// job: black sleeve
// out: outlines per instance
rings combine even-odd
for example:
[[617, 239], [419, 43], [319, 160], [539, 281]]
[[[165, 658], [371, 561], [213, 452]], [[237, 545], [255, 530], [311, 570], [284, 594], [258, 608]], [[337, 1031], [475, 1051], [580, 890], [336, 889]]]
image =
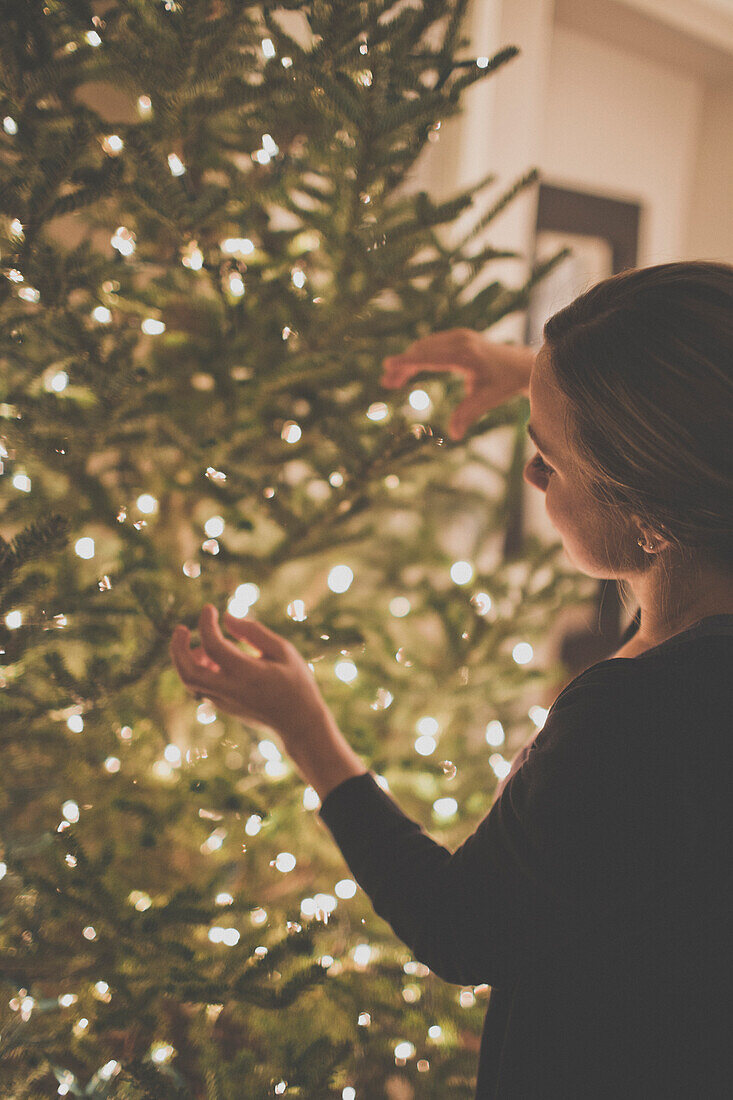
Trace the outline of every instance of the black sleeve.
[[500, 795], [474, 833], [453, 853], [427, 835], [378, 784], [372, 773], [347, 779], [328, 794], [319, 811], [356, 879], [368, 895], [377, 914], [385, 919], [418, 959], [446, 981], [458, 984], [504, 984], [563, 929], [572, 936], [577, 923], [593, 920], [594, 907], [613, 895], [614, 853], [607, 848], [614, 836], [614, 780], [607, 771], [609, 733], [618, 717], [619, 682], [626, 662], [589, 669], [561, 692], [520, 768], [510, 777]]

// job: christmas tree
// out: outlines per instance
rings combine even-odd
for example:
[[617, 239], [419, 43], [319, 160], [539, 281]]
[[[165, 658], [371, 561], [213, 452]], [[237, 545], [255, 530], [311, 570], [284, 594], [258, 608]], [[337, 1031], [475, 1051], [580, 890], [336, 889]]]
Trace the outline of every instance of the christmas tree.
[[[532, 668], [532, 644], [557, 606], [590, 597], [590, 589], [556, 563], [560, 548], [528, 537], [512, 550], [505, 536], [521, 506], [527, 400], [521, 397], [485, 417], [457, 444], [441, 434], [460, 383], [435, 377], [408, 397], [379, 388], [382, 360], [428, 332], [459, 326], [483, 330], [526, 306], [532, 289], [567, 251], [536, 267], [522, 287], [473, 286], [488, 264], [517, 253], [470, 245], [537, 172], [512, 184], [462, 240], [447, 246], [441, 235], [495, 178], [441, 203], [409, 190], [410, 169], [470, 85], [494, 76], [519, 51], [510, 46], [490, 58], [467, 57], [460, 27], [467, 0], [243, 3], [239, 0], [2, 1], [0, 53], [0, 463], [3, 487], [0, 550], [0, 739], [0, 1085], [3, 1097], [213, 1098], [471, 1096], [488, 987], [458, 989], [433, 976], [374, 913], [316, 814], [319, 803], [270, 735], [186, 696], [167, 649], [177, 622], [194, 629], [203, 603], [258, 618], [298, 646], [351, 745], [409, 813], [452, 848], [483, 818], [512, 755], [543, 722], [542, 708], [526, 709], [559, 670]], [[509, 435], [512, 458], [506, 469], [475, 452], [468, 478], [467, 444], [492, 429]], [[475, 525], [460, 561], [449, 544], [468, 514]], [[125, 107], [110, 124], [110, 101]]]

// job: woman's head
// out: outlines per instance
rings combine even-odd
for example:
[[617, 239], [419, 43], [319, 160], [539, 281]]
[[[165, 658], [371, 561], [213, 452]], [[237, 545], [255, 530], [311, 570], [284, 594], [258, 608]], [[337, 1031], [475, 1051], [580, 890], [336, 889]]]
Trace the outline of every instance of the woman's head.
[[[589, 575], [623, 578], [652, 567], [710, 568], [733, 575], [733, 265], [694, 260], [629, 270], [598, 283], [548, 320], [530, 384], [531, 424], [542, 441], [555, 444], [555, 466], [550, 452], [542, 455], [556, 472], [550, 475], [529, 463], [524, 477], [545, 491], [549, 517], [565, 537], [569, 555]], [[659, 551], [653, 562], [636, 541], [641, 534], [654, 541]]]

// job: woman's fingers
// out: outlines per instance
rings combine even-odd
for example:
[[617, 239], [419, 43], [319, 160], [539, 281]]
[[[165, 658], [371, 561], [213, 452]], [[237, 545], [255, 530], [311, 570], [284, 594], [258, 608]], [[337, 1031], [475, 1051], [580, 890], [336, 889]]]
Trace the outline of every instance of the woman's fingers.
[[222, 669], [230, 673], [240, 670], [244, 659], [244, 654], [230, 641], [224, 637], [219, 626], [217, 609], [211, 604], [206, 604], [202, 609], [199, 619], [199, 631], [206, 654], [211, 659]]
[[258, 621], [248, 618], [237, 618], [226, 611], [225, 616], [226, 627], [231, 634], [258, 650], [266, 658], [273, 661], [283, 661], [287, 659], [288, 641]]
[[186, 628], [178, 627], [174, 632], [169, 648], [171, 656], [181, 679], [190, 690], [205, 694], [210, 691], [216, 692], [220, 683], [220, 674], [216, 673], [210, 668], [205, 667], [195, 659], [189, 643], [190, 636]]
[[220, 668], [207, 654], [203, 647], [196, 647], [190, 651], [193, 658], [196, 663], [202, 667], [209, 669], [214, 672], [221, 672]]

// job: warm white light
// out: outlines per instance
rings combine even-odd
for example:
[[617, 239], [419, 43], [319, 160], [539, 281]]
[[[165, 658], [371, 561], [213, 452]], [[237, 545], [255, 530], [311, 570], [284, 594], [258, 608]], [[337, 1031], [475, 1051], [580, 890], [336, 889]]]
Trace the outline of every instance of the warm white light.
[[207, 839], [200, 847], [202, 854], [208, 854], [221, 848], [227, 835], [227, 830], [221, 827], [214, 830]]
[[454, 798], [447, 797], [436, 800], [433, 804], [433, 810], [436, 816], [444, 818], [451, 817], [457, 812], [458, 804]]
[[10, 116], [5, 116], [3, 120], [3, 128], [9, 135], [13, 135], [17, 134], [18, 129], [17, 124], [14, 119]]
[[306, 279], [305, 273], [301, 269], [297, 268], [292, 270], [291, 278], [293, 283], [297, 288], [301, 288], [305, 285]]
[[345, 683], [350, 683], [354, 681], [358, 675], [358, 671], [353, 661], [347, 660], [340, 660], [335, 665], [334, 670], [336, 677]]
[[471, 603], [480, 615], [486, 615], [492, 606], [492, 601], [490, 596], [484, 592], [475, 593], [471, 598]]
[[98, 1070], [98, 1076], [104, 1080], [109, 1080], [119, 1069], [119, 1063], [115, 1060], [111, 1060]]
[[394, 1051], [395, 1059], [400, 1059], [402, 1060], [412, 1058], [415, 1053], [415, 1046], [409, 1041], [404, 1041], [396, 1044]]
[[240, 253], [245, 255], [250, 254], [254, 251], [254, 244], [249, 238], [226, 238], [220, 245], [222, 251], [229, 254], [235, 254]]
[[4, 878], [7, 872], [7, 866], [5, 862], [0, 862], [0, 879]]
[[415, 742], [415, 748], [418, 753], [423, 756], [428, 756], [436, 750], [436, 742], [433, 737], [427, 736], [420, 736]]
[[513, 658], [516, 663], [522, 665], [529, 663], [533, 658], [534, 654], [532, 646], [528, 643], [519, 643], [514, 646], [512, 653]]
[[316, 791], [312, 786], [308, 785], [304, 790], [303, 795], [303, 805], [306, 810], [316, 810], [320, 807], [321, 801]]
[[374, 402], [369, 407], [366, 414], [367, 418], [373, 421], [380, 421], [385, 419], [388, 415], [389, 409], [386, 403], [382, 402]]
[[502, 780], [508, 775], [511, 769], [511, 763], [498, 753], [492, 753], [489, 759], [489, 763], [498, 779]]
[[237, 272], [232, 272], [229, 277], [229, 292], [236, 297], [240, 297], [244, 295], [245, 291], [245, 287], [241, 275]]
[[113, 134], [104, 137], [101, 144], [106, 152], [111, 155], [116, 155], [124, 148], [124, 142], [117, 134]]
[[270, 156], [274, 156], [279, 152], [279, 148], [270, 134], [267, 133], [262, 136], [262, 147]]
[[216, 895], [215, 900], [216, 904], [223, 906], [233, 904], [233, 897], [230, 893], [226, 892], [221, 892]]
[[288, 774], [288, 765], [283, 761], [268, 761], [266, 764], [264, 769], [265, 773], [268, 777], [276, 779], [281, 778]]
[[121, 765], [119, 758], [110, 755], [104, 762], [105, 769], [111, 774], [119, 772]]
[[174, 744], [168, 744], [164, 750], [164, 757], [170, 764], [179, 765], [182, 758], [180, 749]]
[[250, 605], [256, 603], [260, 596], [260, 589], [254, 582], [246, 582], [237, 586], [233, 597], [238, 600], [245, 601]]
[[151, 1048], [151, 1059], [158, 1064], [162, 1064], [170, 1060], [171, 1057], [176, 1053], [174, 1047], [169, 1044], [161, 1044], [159, 1043]]
[[299, 441], [302, 435], [301, 429], [297, 423], [293, 421], [286, 421], [281, 431], [281, 438], [286, 442], [291, 443], [295, 443]]
[[168, 162], [171, 173], [175, 176], [181, 176], [186, 172], [186, 168], [180, 159], [175, 153], [168, 154]]
[[141, 329], [145, 334], [152, 335], [157, 335], [161, 334], [165, 331], [166, 327], [162, 321], [152, 318], [145, 318], [141, 324]]
[[124, 226], [119, 226], [111, 238], [111, 245], [123, 255], [127, 256], [132, 254], [135, 250], [136, 244], [136, 235]]
[[88, 43], [94, 47], [98, 47], [102, 42], [101, 38], [97, 32], [92, 30], [85, 32], [85, 37]]
[[141, 114], [145, 114], [151, 111], [152, 106], [151, 99], [148, 95], [142, 95], [138, 97], [137, 103], [138, 109]]
[[262, 756], [268, 760], [279, 761], [282, 759], [282, 755], [276, 745], [270, 739], [264, 739], [258, 743], [258, 748]]
[[297, 599], [292, 601], [287, 605], [286, 612], [290, 618], [297, 622], [302, 622], [306, 620], [307, 616], [305, 604], [303, 600]]
[[327, 583], [330, 590], [336, 593], [342, 593], [347, 591], [353, 581], [354, 575], [350, 567], [346, 565], [338, 565], [331, 568], [328, 575]]
[[394, 597], [389, 604], [389, 611], [394, 617], [401, 618], [409, 614], [411, 607], [409, 600], [405, 597]]
[[78, 822], [80, 816], [79, 812], [79, 808], [76, 802], [69, 800], [63, 804], [62, 809], [63, 816], [71, 823], [74, 823]]
[[345, 900], [354, 897], [356, 893], [357, 885], [352, 879], [344, 878], [336, 883], [334, 890], [335, 894], [340, 898]]
[[97, 306], [92, 312], [92, 316], [97, 322], [105, 324], [111, 322], [112, 316], [111, 312], [107, 307], [101, 306]]
[[534, 704], [529, 710], [529, 716], [538, 728], [538, 729], [543, 727], [547, 719], [549, 712], [549, 708], [544, 708]]
[[505, 735], [502, 724], [497, 720], [492, 720], [486, 725], [485, 737], [487, 744], [493, 747], [499, 747], [504, 743]]
[[462, 585], [470, 582], [474, 574], [473, 568], [469, 562], [465, 561], [455, 561], [451, 567], [450, 572], [451, 578], [455, 584]]
[[240, 936], [239, 931], [233, 928], [226, 928], [223, 933], [222, 940], [225, 945], [230, 946], [234, 946], [239, 942]]
[[158, 510], [158, 501], [150, 494], [145, 493], [139, 496], [136, 501], [136, 505], [139, 511], [145, 514], [155, 514]]
[[477, 67], [482, 68], [486, 68], [489, 63], [489, 58], [486, 56], [479, 56], [476, 60]]
[[262, 825], [262, 819], [259, 815], [255, 814], [249, 817], [245, 826], [245, 831], [247, 835], [254, 836], [258, 834]]
[[266, 38], [261, 42], [263, 54], [266, 58], [271, 58], [275, 56], [276, 51], [273, 43], [270, 38]]
[[74, 994], [65, 994], [58, 997], [59, 1004], [63, 1007], [69, 1007], [78, 1001], [78, 997]]
[[361, 943], [355, 947], [352, 954], [353, 954], [354, 961], [358, 967], [366, 967], [371, 959], [372, 953], [372, 949], [370, 945], [365, 943]]
[[327, 923], [328, 917], [335, 909], [338, 903], [336, 898], [331, 895], [323, 893], [317, 893], [314, 897], [316, 918], [321, 920]]
[[94, 940], [96, 937], [96, 931], [92, 926], [88, 926], [84, 928], [82, 933], [84, 937], [89, 940]]
[[21, 611], [17, 610], [8, 613], [5, 617], [5, 623], [8, 628], [12, 630], [20, 628], [23, 621], [23, 616]]
[[429, 396], [424, 390], [416, 389], [409, 394], [408, 401], [411, 407], [416, 411], [423, 412], [429, 408], [431, 404]]
[[32, 303], [37, 303], [40, 298], [40, 292], [35, 288], [28, 286], [22, 286], [17, 292], [18, 297]]
[[11, 222], [10, 228], [11, 232], [14, 236], [23, 236], [23, 226], [19, 219], [15, 218]]
[[67, 726], [71, 732], [79, 733], [83, 731], [84, 727], [83, 718], [78, 714], [72, 714], [67, 720]]
[[193, 270], [200, 270], [203, 265], [204, 257], [202, 251], [194, 243], [182, 258], [182, 264], [187, 267]]
[[278, 870], [283, 873], [287, 873], [293, 870], [296, 865], [296, 858], [291, 853], [285, 852], [280, 852], [276, 858], [275, 865]]
[[95, 544], [93, 539], [89, 537], [85, 537], [77, 540], [75, 544], [75, 552], [80, 558], [88, 560], [94, 557], [95, 553]]

